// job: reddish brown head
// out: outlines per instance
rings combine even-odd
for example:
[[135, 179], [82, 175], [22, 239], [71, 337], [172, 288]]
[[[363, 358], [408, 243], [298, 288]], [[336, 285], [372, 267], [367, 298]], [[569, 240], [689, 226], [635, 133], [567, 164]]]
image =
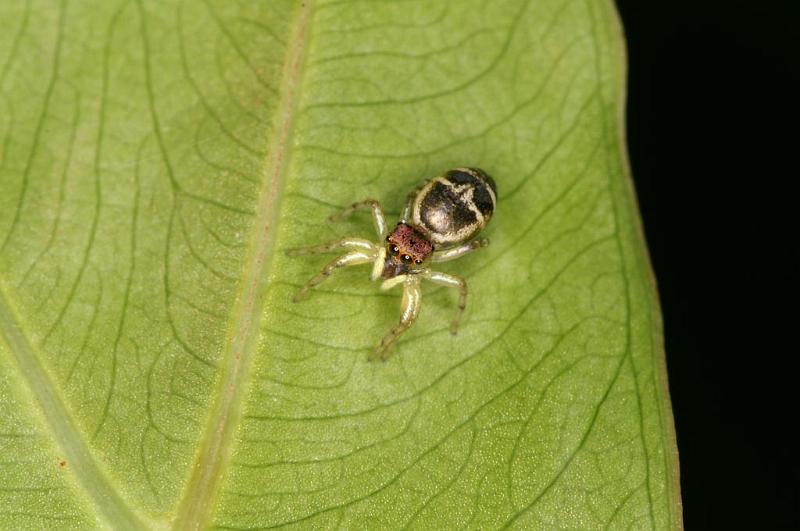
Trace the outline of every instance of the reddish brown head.
[[387, 238], [387, 255], [382, 274], [383, 278], [389, 278], [408, 273], [410, 269], [420, 266], [435, 249], [427, 237], [410, 225], [403, 223], [399, 223], [392, 233]]

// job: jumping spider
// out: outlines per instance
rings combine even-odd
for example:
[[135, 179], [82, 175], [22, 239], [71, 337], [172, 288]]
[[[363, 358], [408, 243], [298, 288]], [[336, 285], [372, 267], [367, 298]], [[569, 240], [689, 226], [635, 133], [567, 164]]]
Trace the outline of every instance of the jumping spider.
[[289, 257], [330, 252], [340, 247], [351, 250], [330, 262], [298, 291], [293, 300], [297, 303], [338, 268], [373, 262], [371, 280], [383, 279], [380, 289], [387, 290], [403, 284], [402, 313], [400, 321], [382, 340], [370, 356], [370, 360], [387, 360], [391, 348], [400, 335], [412, 325], [419, 313], [421, 305], [421, 280], [425, 279], [447, 287], [460, 289], [460, 296], [457, 311], [450, 328], [451, 334], [456, 334], [466, 302], [467, 284], [461, 277], [431, 270], [429, 264], [452, 260], [490, 243], [487, 239], [473, 239], [490, 220], [496, 205], [497, 195], [495, 181], [479, 168], [457, 168], [426, 182], [410, 193], [400, 221], [390, 234], [380, 204], [372, 199], [354, 203], [342, 212], [331, 216], [331, 221], [341, 221], [357, 210], [368, 208], [372, 209], [373, 221], [380, 240], [376, 243], [361, 238], [349, 237], [320, 245], [288, 250]]

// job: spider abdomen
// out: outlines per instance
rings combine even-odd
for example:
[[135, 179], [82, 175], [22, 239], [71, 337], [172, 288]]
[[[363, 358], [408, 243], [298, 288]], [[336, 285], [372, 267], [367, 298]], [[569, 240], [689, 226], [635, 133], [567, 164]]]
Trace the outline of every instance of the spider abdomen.
[[481, 231], [491, 218], [496, 205], [497, 195], [495, 181], [483, 171], [477, 168], [457, 168], [427, 182], [418, 192], [412, 203], [409, 222], [424, 232], [437, 248], [447, 247], [467, 241]]

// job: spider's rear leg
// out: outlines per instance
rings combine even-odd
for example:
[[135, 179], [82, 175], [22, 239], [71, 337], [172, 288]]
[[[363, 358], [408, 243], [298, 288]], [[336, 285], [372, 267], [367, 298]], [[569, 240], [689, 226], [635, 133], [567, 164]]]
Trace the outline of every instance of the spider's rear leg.
[[414, 201], [419, 192], [425, 185], [428, 181], [427, 180], [413, 189], [407, 194], [406, 201], [403, 211], [402, 210], [401, 220], [407, 222], [409, 221]]
[[309, 291], [329, 277], [338, 268], [368, 263], [372, 262], [375, 258], [375, 253], [358, 250], [350, 252], [335, 259], [329, 263], [316, 275], [309, 280], [296, 294], [293, 299], [293, 302], [297, 302], [306, 297]]
[[435, 263], [448, 261], [456, 259], [466, 254], [489, 245], [489, 240], [485, 238], [479, 238], [463, 244], [456, 247], [440, 251], [435, 251], [432, 256], [432, 262]]
[[440, 272], [433, 271], [429, 271], [424, 274], [424, 278], [443, 286], [459, 289], [459, 300], [456, 314], [451, 324], [450, 331], [453, 335], [457, 334], [460, 323], [466, 304], [468, 289], [466, 281], [461, 277]]

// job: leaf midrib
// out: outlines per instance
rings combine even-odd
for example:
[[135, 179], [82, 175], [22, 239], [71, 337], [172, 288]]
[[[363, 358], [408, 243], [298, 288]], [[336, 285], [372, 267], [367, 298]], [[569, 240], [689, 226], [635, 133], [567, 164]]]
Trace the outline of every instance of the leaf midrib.
[[142, 529], [147, 527], [143, 521], [120, 496], [117, 490], [95, 460], [92, 453], [52, 380], [40, 362], [35, 350], [23, 331], [21, 321], [9, 302], [4, 285], [0, 279], [0, 335], [5, 341], [11, 354], [19, 369], [20, 376], [37, 400], [42, 414], [67, 461], [71, 463], [70, 470], [74, 471], [75, 478], [94, 504], [108, 526], [118, 529]]
[[177, 529], [198, 529], [207, 527], [212, 516], [213, 501], [219, 490], [230, 457], [233, 433], [241, 416], [241, 408], [246, 389], [246, 381], [257, 341], [265, 285], [264, 275], [273, 253], [275, 229], [278, 217], [276, 207], [282, 187], [290, 153], [288, 142], [298, 104], [300, 83], [309, 29], [311, 1], [302, 2], [295, 17], [287, 46], [279, 93], [279, 101], [267, 147], [267, 158], [259, 200], [236, 304], [231, 314], [216, 398], [207, 421], [205, 432], [191, 470], [192, 474], [182, 495], [173, 527]]
[[[247, 255], [245, 259], [236, 303], [230, 317], [215, 402], [210, 409], [205, 431], [197, 451], [187, 484], [177, 505], [173, 526], [177, 529], [198, 529], [208, 526], [217, 493], [230, 455], [231, 439], [238, 422], [246, 387], [245, 382], [258, 335], [265, 283], [263, 277], [271, 258], [277, 217], [277, 204], [289, 158], [288, 142], [299, 97], [299, 87], [308, 34], [311, 1], [302, 2], [292, 24], [291, 37], [287, 46], [281, 83], [280, 97], [269, 137], [266, 163]], [[138, 514], [120, 495], [101, 463], [97, 461], [59, 391], [59, 387], [49, 375], [28, 337], [0, 279], [0, 333], [19, 369], [20, 378], [37, 400], [46, 423], [65, 458], [71, 462], [78, 483], [88, 496], [106, 525], [118, 529], [147, 529], [156, 523]]]

